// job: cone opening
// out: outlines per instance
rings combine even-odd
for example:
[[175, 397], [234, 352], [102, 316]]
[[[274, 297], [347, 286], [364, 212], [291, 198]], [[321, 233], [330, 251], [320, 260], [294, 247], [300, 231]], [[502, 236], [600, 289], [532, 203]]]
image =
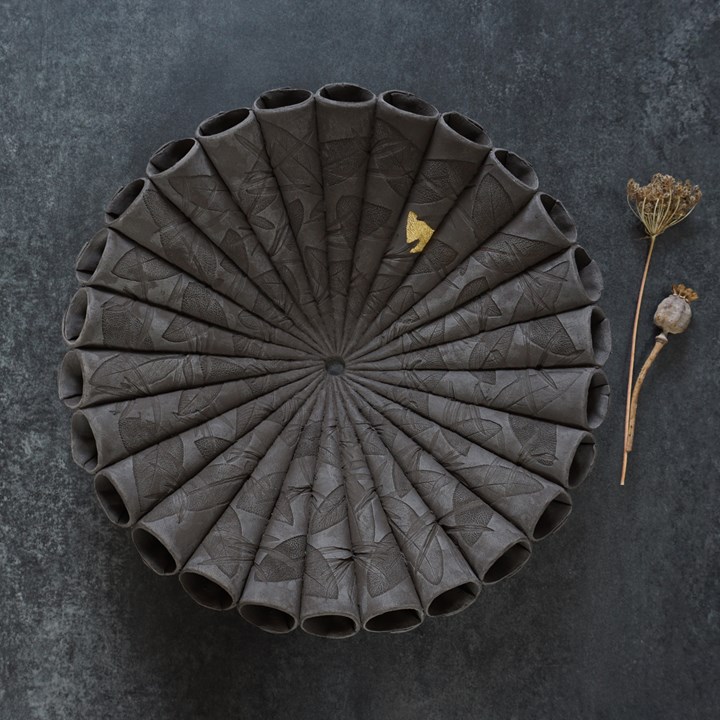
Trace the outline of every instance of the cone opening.
[[203, 137], [208, 137], [220, 134], [229, 130], [239, 125], [249, 117], [251, 111], [247, 108], [240, 108], [219, 113], [207, 119], [200, 124], [198, 128], [198, 134]]
[[80, 283], [89, 283], [99, 264], [107, 244], [108, 235], [108, 231], [105, 227], [97, 233], [85, 244], [77, 258], [76, 265], [76, 277]]
[[487, 584], [495, 583], [508, 577], [515, 573], [522, 568], [529, 559], [531, 554], [530, 548], [523, 541], [518, 541], [509, 548], [499, 557], [495, 561], [488, 569], [482, 579]]
[[87, 292], [83, 289], [79, 289], [73, 297], [66, 312], [63, 322], [63, 337], [67, 343], [72, 343], [77, 341], [81, 334], [87, 318], [88, 302]]
[[312, 97], [312, 93], [304, 89], [284, 88], [282, 89], [272, 90], [262, 94], [257, 100], [256, 104], [259, 109], [265, 109], [269, 110], [285, 108], [301, 104]]
[[480, 590], [480, 584], [473, 582], [467, 582], [450, 589], [440, 594], [433, 599], [427, 609], [428, 616], [437, 616], [453, 614], [458, 612], [469, 606], [476, 598]]
[[422, 620], [422, 615], [418, 610], [411, 608], [405, 608], [390, 611], [377, 615], [369, 619], [365, 624], [365, 629], [372, 632], [399, 632], [412, 629], [421, 624]]
[[442, 118], [446, 125], [456, 133], [469, 141], [479, 145], [486, 146], [490, 144], [490, 140], [482, 127], [473, 120], [462, 114], [457, 112], [448, 112], [443, 115]]
[[594, 438], [587, 432], [577, 447], [569, 470], [567, 483], [570, 488], [576, 487], [585, 480], [591, 469], [594, 463], [596, 450]]
[[148, 170], [161, 173], [171, 168], [188, 155], [195, 145], [195, 140], [190, 138], [168, 142], [160, 148], [150, 157], [148, 165]]
[[290, 632], [295, 629], [297, 623], [294, 617], [290, 614], [280, 609], [264, 605], [248, 603], [239, 608], [240, 615], [248, 622], [266, 631], [278, 634]]
[[127, 527], [130, 523], [130, 516], [124, 500], [113, 483], [110, 477], [103, 472], [96, 474], [94, 485], [97, 499], [101, 507], [112, 523], [122, 527]]
[[555, 227], [570, 243], [574, 243], [577, 238], [577, 227], [562, 203], [546, 193], [541, 193], [539, 198], [542, 206]]
[[495, 150], [495, 156], [498, 161], [516, 180], [529, 188], [533, 189], [537, 188], [539, 181], [535, 172], [528, 162], [513, 152], [503, 149]]
[[328, 638], [343, 638], [350, 637], [359, 630], [356, 620], [348, 616], [332, 614], [324, 614], [306, 618], [302, 623], [302, 629], [310, 634]]
[[586, 423], [588, 428], [595, 429], [600, 426], [606, 416], [609, 404], [610, 389], [608, 381], [604, 373], [598, 369], [593, 374], [588, 388], [587, 405], [587, 412]]
[[380, 96], [382, 100], [396, 109], [410, 114], [428, 117], [433, 117], [437, 115], [437, 109], [425, 101], [410, 93], [403, 91], [387, 91]]
[[338, 83], [325, 85], [319, 90], [319, 94], [322, 98], [336, 102], [349, 103], [361, 103], [371, 101], [375, 94], [363, 87], [354, 84]]
[[96, 439], [90, 423], [85, 415], [82, 411], [77, 411], [73, 416], [71, 422], [71, 450], [74, 461], [81, 467], [88, 472], [94, 472], [98, 464], [98, 451]]
[[600, 298], [602, 290], [602, 276], [598, 265], [590, 257], [584, 249], [578, 246], [574, 248], [573, 256], [581, 283], [590, 301], [595, 302]]
[[82, 367], [78, 351], [70, 350], [64, 355], [58, 375], [58, 393], [60, 398], [68, 408], [74, 409], [79, 405], [82, 399], [84, 384], [83, 380]]
[[169, 575], [174, 574], [177, 570], [177, 564], [173, 556], [157, 537], [147, 530], [143, 528], [135, 528], [132, 533], [132, 538], [136, 548], [142, 559], [152, 570], [161, 575]]
[[229, 609], [233, 606], [233, 600], [230, 594], [216, 582], [209, 578], [196, 572], [190, 571], [184, 571], [180, 576], [180, 582], [184, 589], [194, 601], [201, 605], [210, 609], [221, 611]]
[[127, 211], [134, 201], [138, 198], [145, 186], [145, 180], [142, 178], [135, 180], [121, 188], [109, 202], [106, 208], [106, 215], [109, 221], [116, 220]]
[[565, 493], [561, 493], [548, 503], [545, 509], [538, 519], [533, 530], [532, 538], [537, 541], [543, 539], [557, 530], [567, 519], [571, 510], [571, 505], [569, 497]]
[[602, 366], [607, 360], [609, 356], [611, 348], [611, 343], [610, 326], [609, 321], [603, 312], [598, 307], [593, 307], [591, 315], [591, 325], [592, 347], [596, 363]]

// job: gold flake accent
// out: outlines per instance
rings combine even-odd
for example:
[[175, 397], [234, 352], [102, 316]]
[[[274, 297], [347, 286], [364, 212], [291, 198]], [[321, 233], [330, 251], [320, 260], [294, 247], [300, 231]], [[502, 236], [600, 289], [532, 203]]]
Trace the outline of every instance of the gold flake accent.
[[434, 233], [434, 229], [422, 220], [420, 220], [414, 211], [409, 211], [406, 226], [406, 242], [411, 243], [419, 241], [410, 251], [410, 253], [419, 253], [424, 249]]

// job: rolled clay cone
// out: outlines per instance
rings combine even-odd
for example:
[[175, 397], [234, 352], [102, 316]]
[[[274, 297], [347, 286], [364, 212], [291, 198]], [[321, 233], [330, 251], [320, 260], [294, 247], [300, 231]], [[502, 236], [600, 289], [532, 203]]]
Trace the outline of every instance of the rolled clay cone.
[[437, 344], [438, 340], [447, 342], [464, 338], [478, 333], [537, 318], [554, 315], [588, 305], [598, 300], [602, 290], [602, 277], [596, 264], [580, 246], [573, 246], [567, 250], [506, 281], [453, 311], [390, 342], [376, 351], [363, 356], [363, 360], [368, 361]]
[[100, 470], [95, 477], [95, 492], [100, 505], [113, 523], [125, 527], [133, 525], [158, 503], [198, 473], [215, 458], [295, 395], [307, 388], [311, 393], [320, 381], [319, 373], [295, 382], [283, 385], [277, 389], [245, 403], [203, 423], [168, 438]]
[[348, 364], [348, 368], [356, 370], [467, 370], [551, 367], [572, 367], [604, 364], [610, 354], [610, 327], [604, 314], [596, 305], [480, 333], [467, 338], [393, 356], [375, 361], [365, 361], [363, 357]]
[[355, 332], [360, 339], [369, 326], [374, 327], [376, 320], [383, 329], [391, 320], [377, 317], [389, 311], [388, 301], [423, 252], [427, 251], [435, 233], [458, 200], [461, 193], [475, 177], [491, 148], [491, 141], [480, 125], [456, 111], [442, 114], [436, 124], [398, 225], [387, 247], [366, 299], [366, 309], [359, 319]]
[[310, 634], [332, 638], [344, 638], [357, 633], [360, 627], [356, 580], [343, 474], [340, 461], [337, 420], [330, 390], [337, 380], [331, 376], [326, 380], [324, 417], [318, 446], [309, 517], [301, 606], [301, 628]]
[[595, 442], [593, 436], [586, 431], [537, 419], [473, 405], [420, 391], [394, 386], [382, 381], [376, 381], [358, 377], [357, 382], [400, 405], [413, 408], [417, 412], [465, 438], [469, 439], [503, 458], [567, 487], [577, 487], [587, 476], [595, 460]]
[[308, 90], [293, 88], [280, 88], [265, 92], [256, 99], [253, 105], [253, 111], [260, 125], [268, 157], [279, 186], [292, 230], [302, 257], [308, 280], [328, 332], [332, 327], [329, 286], [322, 169], [318, 141], [314, 94]]
[[97, 233], [84, 247], [78, 257], [76, 274], [81, 284], [88, 285], [175, 311], [187, 316], [268, 342], [284, 345], [306, 353], [316, 353], [314, 349], [304, 341], [276, 327], [210, 288], [136, 243], [125, 238], [113, 230], [107, 228]]
[[[404, 632], [418, 626], [423, 621], [423, 610], [403, 555], [394, 536], [377, 492], [361, 446], [351, 423], [341, 423], [339, 428], [341, 457], [358, 590], [358, 602], [363, 628], [372, 632]], [[340, 405], [340, 413], [344, 412], [341, 401], [336, 400]]]
[[376, 96], [361, 86], [343, 83], [334, 83], [322, 87], [315, 93], [315, 105], [318, 140], [322, 167], [325, 209], [327, 256], [329, 287], [335, 331], [335, 342], [339, 352], [354, 251], [359, 228], [374, 121]]
[[358, 240], [355, 246], [344, 328], [344, 344], [354, 337], [355, 324], [364, 309], [364, 301], [379, 267], [388, 243], [398, 225], [403, 210], [439, 116], [436, 108], [410, 93], [399, 91], [387, 91], [377, 97], [373, 136], [367, 174]]
[[[264, 139], [256, 115], [246, 107], [218, 114], [202, 122], [196, 131], [196, 136], [229, 190], [236, 204], [240, 207], [291, 295], [312, 328], [321, 328], [319, 312], [305, 272], [304, 263], [289, 221], [282, 196], [265, 148]], [[314, 337], [328, 353], [332, 351], [322, 332], [314, 332]]]
[[285, 426], [245, 481], [217, 521], [210, 529], [180, 572], [180, 582], [188, 594], [199, 604], [217, 610], [225, 610], [236, 606], [253, 565], [259, 544], [281, 490], [303, 427], [317, 399], [317, 393], [302, 406]]
[[461, 483], [431, 455], [364, 401], [358, 398], [358, 408], [378, 433], [381, 439], [430, 510], [438, 518], [443, 529], [456, 544], [479, 579], [486, 583], [493, 583], [510, 576], [523, 567], [530, 557], [531, 545], [526, 535]]
[[189, 352], [236, 356], [246, 356], [272, 360], [306, 360], [307, 353], [291, 348], [264, 342], [140, 301], [88, 287], [79, 289], [71, 300], [63, 322], [63, 337], [70, 347], [87, 347], [149, 352]]
[[243, 212], [238, 206], [197, 139], [185, 139], [165, 144], [150, 157], [146, 172], [156, 188], [216, 244], [250, 279], [266, 297], [272, 301], [312, 341], [313, 329], [295, 303]]
[[194, 354], [161, 354], [75, 348], [65, 354], [58, 375], [58, 391], [60, 399], [72, 410], [114, 401], [131, 399], [224, 382], [262, 376], [301, 368], [318, 369], [323, 366], [320, 360], [265, 360]]
[[[455, 253], [457, 248], [456, 237], [449, 230], [447, 236], [443, 233], [456, 217], [452, 211], [438, 234], [434, 247], [428, 247], [428, 256], [424, 252], [412, 272], [388, 304], [397, 320], [379, 333], [382, 323], [374, 327], [375, 334], [358, 353], [367, 354], [374, 349], [381, 348], [400, 335], [442, 317], [507, 280], [570, 247], [576, 242], [577, 230], [572, 220], [560, 202], [543, 193], [537, 193], [502, 229], [471, 248], [460, 262], [443, 263], [443, 257], [435, 256], [441, 252], [448, 259], [452, 254], [438, 243], [446, 236]], [[482, 234], [486, 225], [474, 226], [471, 222], [465, 234], [479, 227]], [[595, 266], [587, 274], [595, 274]]]
[[464, 402], [587, 429], [596, 429], [602, 422], [607, 412], [609, 397], [609, 385], [604, 373], [596, 368], [560, 368], [556, 369], [542, 369], [471, 371], [412, 370], [396, 371], [362, 371], [362, 376], [400, 387], [407, 387]]
[[266, 298], [232, 260], [226, 255], [169, 201], [162, 196], [146, 177], [132, 182], [120, 189], [106, 206], [106, 219], [108, 226], [141, 245], [158, 256], [183, 270], [210, 287], [281, 329], [290, 330], [294, 326], [289, 318]]
[[257, 551], [253, 568], [246, 581], [238, 607], [239, 614], [250, 623], [272, 633], [285, 633], [294, 630], [300, 623], [301, 600], [310, 500], [324, 412], [324, 402], [315, 402], [311, 415], [303, 429], [285, 478], [283, 487]]
[[289, 400], [180, 487], [158, 504], [137, 523], [132, 532], [132, 539], [143, 561], [158, 574], [175, 574], [182, 568], [216, 522], [285, 426], [309, 398], [313, 388], [306, 388]]
[[461, 480], [464, 484], [533, 540], [540, 540], [558, 529], [566, 521], [571, 509], [571, 498], [561, 486], [500, 457], [476, 444], [406, 408], [383, 398], [362, 385], [355, 393], [409, 436]]
[[367, 422], [358, 409], [354, 400], [346, 396], [345, 408], [358, 436], [383, 509], [391, 526], [396, 540], [404, 555], [419, 598], [426, 614], [432, 616], [455, 614], [473, 603], [482, 588], [480, 582], [455, 544], [451, 541], [378, 435], [372, 424]]
[[93, 472], [186, 429], [200, 424], [246, 402], [309, 375], [308, 369], [298, 369], [257, 378], [238, 380], [101, 405], [78, 410], [73, 415], [71, 429], [71, 445], [75, 462], [89, 472]]

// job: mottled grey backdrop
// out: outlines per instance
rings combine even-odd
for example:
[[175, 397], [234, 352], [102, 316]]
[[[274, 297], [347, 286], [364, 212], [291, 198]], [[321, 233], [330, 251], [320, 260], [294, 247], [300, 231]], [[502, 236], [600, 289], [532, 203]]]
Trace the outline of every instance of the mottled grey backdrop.
[[[675, 0], [430, 2], [260, 2], [12, 0], [0, 3], [0, 403], [0, 717], [6, 720], [37, 718], [293, 718], [455, 719], [720, 718], [718, 408], [720, 227], [718, 221], [719, 164], [720, 27], [718, 3]], [[216, 614], [193, 604], [174, 578], [159, 578], [143, 566], [125, 533], [111, 527], [93, 500], [89, 477], [72, 463], [68, 446], [69, 414], [56, 399], [55, 370], [63, 352], [59, 321], [75, 285], [72, 265], [79, 247], [101, 223], [101, 208], [117, 187], [141, 173], [151, 152], [166, 140], [191, 134], [198, 121], [219, 110], [249, 103], [266, 88], [290, 83], [311, 88], [343, 79], [374, 89], [407, 88], [446, 110], [457, 109], [478, 118], [495, 140], [531, 160], [545, 190], [562, 198], [578, 222], [581, 240], [601, 264], [607, 281], [603, 305], [613, 324], [615, 351], [607, 367], [614, 393], [611, 414], [599, 434], [600, 456], [595, 472], [575, 494], [575, 511], [561, 533], [539, 545], [529, 566], [516, 577], [484, 592], [474, 607], [457, 617], [432, 620], [405, 637], [363, 636], [336, 643], [299, 634], [276, 638], [246, 625], [235, 613]], [[640, 349], [646, 354], [652, 342], [651, 311], [673, 281], [687, 282], [701, 293], [690, 332], [672, 341], [647, 383], [627, 488], [618, 488], [624, 379], [630, 320], [645, 246], [624, 202], [627, 177], [645, 179], [656, 169], [691, 178], [702, 185], [706, 197], [691, 219], [659, 241], [642, 321]]]

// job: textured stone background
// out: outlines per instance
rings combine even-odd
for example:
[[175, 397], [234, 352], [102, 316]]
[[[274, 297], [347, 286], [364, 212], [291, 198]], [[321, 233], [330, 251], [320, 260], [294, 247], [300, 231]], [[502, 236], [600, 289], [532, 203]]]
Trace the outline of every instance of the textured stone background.
[[[718, 418], [720, 349], [718, 296], [720, 155], [718, 150], [720, 13], [717, 3], [674, 0], [430, 2], [197, 2], [14, 0], [0, 3], [0, 349], [0, 716], [5, 720], [36, 718], [353, 718], [409, 719], [720, 718]], [[519, 576], [485, 591], [474, 607], [454, 618], [432, 620], [405, 637], [361, 636], [339, 643], [305, 636], [273, 637], [247, 626], [234, 613], [216, 614], [194, 605], [175, 580], [156, 577], [142, 565], [125, 533], [112, 528], [93, 501], [89, 478], [71, 462], [68, 444], [69, 414], [56, 399], [55, 370], [63, 352], [59, 321], [74, 288], [73, 260], [81, 245], [100, 224], [102, 203], [121, 185], [143, 171], [148, 155], [166, 140], [190, 134], [199, 120], [221, 109], [249, 103], [261, 91], [284, 83], [314, 88], [337, 79], [355, 81], [378, 91], [395, 86], [412, 90], [445, 110], [459, 109], [481, 120], [497, 144], [509, 146], [535, 164], [543, 188], [564, 200], [578, 222], [582, 241], [603, 267], [607, 285], [602, 304], [612, 320], [615, 351], [607, 367], [614, 391], [612, 412], [599, 434], [600, 458], [592, 476], [575, 494], [575, 511], [561, 533], [537, 546], [532, 562]], [[646, 354], [652, 342], [651, 311], [673, 281], [688, 282], [702, 294], [689, 334], [672, 340], [646, 387], [628, 487], [618, 487], [623, 385], [631, 314], [645, 247], [625, 205], [624, 186], [630, 174], [644, 180], [658, 169], [700, 182], [707, 195], [693, 218], [660, 240], [643, 315], [640, 349]]]

